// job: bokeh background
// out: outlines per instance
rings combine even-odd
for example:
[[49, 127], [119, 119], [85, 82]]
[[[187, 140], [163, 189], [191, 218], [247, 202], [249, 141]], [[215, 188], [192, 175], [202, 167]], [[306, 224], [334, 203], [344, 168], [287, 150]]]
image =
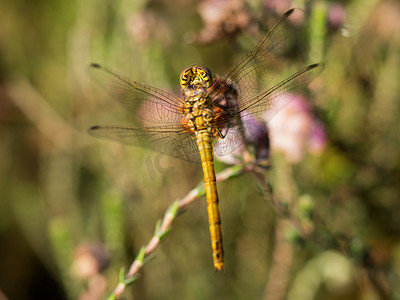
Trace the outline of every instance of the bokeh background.
[[[124, 297], [131, 299], [400, 299], [400, 96], [400, 3], [394, 0], [312, 1], [194, 0], [48, 1], [2, 0], [0, 7], [0, 299], [101, 299], [117, 285], [120, 268], [129, 267], [140, 248], [152, 237], [155, 225], [172, 202], [183, 197], [203, 180], [200, 166], [172, 159], [147, 150], [94, 139], [86, 134], [87, 127], [97, 124], [130, 124], [130, 114], [90, 82], [85, 68], [92, 62], [101, 63], [133, 79], [179, 94], [178, 76], [183, 68], [195, 64], [206, 64], [215, 74], [221, 73], [253, 46], [262, 35], [262, 28], [274, 22], [290, 7], [305, 8], [309, 33], [304, 37], [305, 55], [290, 62], [299, 68], [309, 63], [324, 62], [327, 68], [311, 85], [308, 98], [297, 102], [271, 125], [271, 168], [256, 176], [250, 173], [219, 183], [226, 265], [223, 273], [215, 273], [212, 267], [207, 220], [204, 197], [192, 203], [177, 217], [169, 233], [140, 272], [140, 278], [126, 289]], [[230, 166], [223, 162], [216, 162], [217, 173]]]

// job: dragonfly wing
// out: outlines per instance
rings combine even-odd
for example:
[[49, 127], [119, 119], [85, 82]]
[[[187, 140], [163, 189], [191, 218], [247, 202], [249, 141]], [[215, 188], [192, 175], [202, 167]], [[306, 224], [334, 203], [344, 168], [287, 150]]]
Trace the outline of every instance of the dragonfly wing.
[[213, 142], [214, 149], [217, 155], [222, 156], [227, 155], [231, 153], [241, 145], [242, 145], [244, 140], [243, 135], [243, 131], [241, 126], [241, 123], [237, 123], [239, 124], [233, 125], [225, 133], [225, 134], [224, 138], [215, 138]]
[[[218, 138], [214, 139], [214, 144], [215, 152], [220, 156], [229, 155], [246, 141], [247, 144], [254, 144], [259, 145], [263, 144], [264, 147], [268, 147], [268, 135], [267, 131], [266, 124], [245, 111], [246, 112], [241, 113], [239, 118], [235, 118], [236, 123], [231, 123], [231, 127], [226, 131], [226, 135], [222, 138]], [[267, 145], [264, 145], [266, 141]]]
[[292, 9], [285, 13], [282, 17], [268, 32], [260, 42], [245, 57], [238, 61], [229, 69], [224, 74], [221, 78], [227, 82], [234, 85], [238, 91], [240, 98], [245, 99], [251, 98], [256, 96], [261, 92], [268, 88], [277, 75], [283, 68], [283, 62], [281, 59], [284, 55], [294, 43], [294, 39], [299, 38], [304, 18], [304, 11], [300, 9]]
[[135, 112], [137, 116], [143, 120], [151, 122], [169, 124], [178, 122], [182, 117], [181, 107], [182, 105], [182, 100], [175, 96], [163, 90], [130, 80], [98, 64], [91, 64], [88, 68], [88, 72], [91, 78], [103, 88], [113, 97], [121, 103], [125, 108], [131, 112]]
[[125, 144], [143, 147], [180, 159], [197, 163], [201, 162], [199, 151], [194, 136], [182, 130], [182, 127], [177, 125], [168, 125], [164, 126], [146, 127], [138, 128], [123, 126], [93, 126], [88, 131], [91, 136], [106, 138]]
[[273, 118], [275, 114], [290, 102], [294, 98], [289, 94], [300, 93], [304, 92], [309, 83], [321, 73], [324, 68], [324, 64], [315, 64], [306, 67], [285, 79], [279, 83], [257, 96], [247, 99], [243, 99], [231, 100], [235, 103], [230, 108], [221, 113], [220, 120], [229, 120], [220, 126], [225, 126], [220, 130], [223, 134], [225, 138], [217, 138], [213, 141], [216, 153], [221, 156], [229, 154], [246, 141], [251, 142], [258, 139], [260, 136], [265, 135], [263, 126], [260, 125], [260, 120], [267, 122]]
[[275, 114], [290, 102], [292, 98], [288, 93], [299, 93], [304, 92], [310, 82], [322, 72], [324, 68], [324, 64], [314, 64], [304, 68], [257, 96], [247, 100], [242, 100], [240, 104], [240, 110], [239, 112], [243, 120], [246, 115], [250, 115], [261, 118], [263, 121], [267, 122], [272, 119]]

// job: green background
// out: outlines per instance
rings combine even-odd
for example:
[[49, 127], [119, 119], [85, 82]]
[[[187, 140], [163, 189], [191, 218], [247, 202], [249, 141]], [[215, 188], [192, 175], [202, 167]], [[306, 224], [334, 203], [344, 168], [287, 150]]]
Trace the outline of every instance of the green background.
[[[194, 64], [205, 64], [216, 74], [221, 73], [248, 50], [261, 35], [259, 23], [270, 23], [287, 9], [269, 9], [264, 1], [247, 0], [240, 11], [251, 18], [252, 27], [229, 34], [221, 34], [207, 44], [189, 43], [211, 22], [201, 18], [201, 5], [209, 4], [221, 15], [229, 15], [229, 5], [221, 6], [221, 1], [126, 1], [2, 0], [0, 5], [0, 291], [10, 299], [77, 299], [85, 293], [93, 299], [101, 299], [118, 284], [118, 274], [121, 267], [129, 268], [140, 248], [151, 239], [156, 223], [171, 203], [183, 197], [203, 180], [200, 166], [161, 156], [161, 170], [156, 164], [158, 154], [145, 149], [128, 147], [87, 136], [86, 129], [95, 124], [130, 124], [130, 114], [90, 82], [85, 69], [92, 62], [101, 63], [133, 79], [179, 94], [178, 76], [183, 69]], [[307, 51], [302, 60], [294, 60], [293, 65], [299, 68], [309, 63], [324, 62], [327, 68], [313, 84], [311, 100], [318, 118], [324, 123], [327, 141], [324, 151], [318, 156], [308, 154], [299, 163], [291, 164], [277, 151], [272, 154], [272, 168], [262, 175], [270, 184], [273, 196], [262, 194], [258, 180], [250, 173], [219, 183], [226, 265], [223, 273], [215, 273], [212, 266], [204, 197], [188, 205], [172, 224], [172, 229], [154, 253], [153, 259], [140, 270], [141, 277], [126, 289], [125, 298], [131, 299], [399, 299], [400, 237], [400, 124], [400, 5], [398, 1], [354, 0], [337, 2], [325, 1], [286, 1], [287, 7], [304, 7], [310, 26], [304, 44]], [[110, 261], [103, 271], [84, 278], [76, 272], [83, 249], [106, 249], [107, 255], [101, 252], [94, 257]], [[330, 18], [336, 8], [341, 18], [336, 26]], [[278, 213], [274, 199], [287, 209], [283, 213]], [[228, 167], [217, 161], [217, 173]]]

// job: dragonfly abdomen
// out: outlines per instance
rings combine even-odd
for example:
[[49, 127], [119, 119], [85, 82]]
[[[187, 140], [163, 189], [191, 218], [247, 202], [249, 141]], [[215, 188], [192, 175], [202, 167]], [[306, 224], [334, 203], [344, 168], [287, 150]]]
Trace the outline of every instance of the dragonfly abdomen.
[[198, 132], [196, 140], [200, 153], [202, 164], [207, 203], [207, 209], [209, 221], [209, 227], [211, 242], [214, 268], [219, 271], [223, 269], [224, 260], [223, 259], [223, 249], [221, 227], [221, 220], [219, 210], [218, 195], [216, 185], [216, 178], [214, 168], [213, 146], [212, 141], [212, 136], [206, 128]]

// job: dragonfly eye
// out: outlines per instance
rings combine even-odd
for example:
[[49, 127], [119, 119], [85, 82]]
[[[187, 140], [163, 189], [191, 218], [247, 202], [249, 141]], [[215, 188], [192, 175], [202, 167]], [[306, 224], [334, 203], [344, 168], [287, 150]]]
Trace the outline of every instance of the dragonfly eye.
[[180, 75], [180, 84], [182, 88], [183, 88], [189, 85], [190, 84], [192, 75], [191, 68], [187, 68], [182, 71]]
[[213, 79], [210, 71], [208, 68], [195, 65], [195, 66], [186, 69], [181, 72], [180, 77], [180, 84], [182, 88], [184, 88], [190, 85], [199, 84], [203, 85], [207, 88], [211, 86], [213, 82]]

